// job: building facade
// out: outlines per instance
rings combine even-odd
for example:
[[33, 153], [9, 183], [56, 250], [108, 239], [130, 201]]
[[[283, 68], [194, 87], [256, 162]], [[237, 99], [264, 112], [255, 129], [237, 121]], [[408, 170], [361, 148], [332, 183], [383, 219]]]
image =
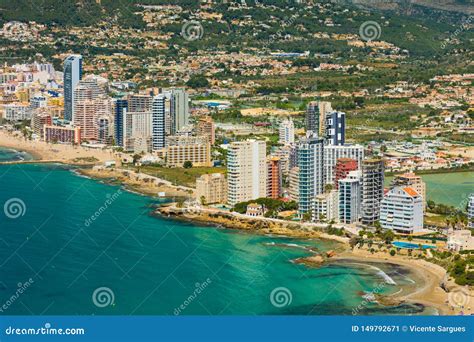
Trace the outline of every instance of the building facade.
[[207, 137], [203, 136], [196, 137], [192, 136], [171, 136], [167, 138], [166, 157], [166, 162], [167, 166], [176, 167], [183, 167], [184, 163], [188, 161], [192, 163], [193, 166], [204, 167], [208, 167], [212, 166], [210, 151], [210, 144]]
[[268, 160], [267, 183], [267, 197], [270, 198], [277, 199], [281, 197], [282, 193], [282, 171], [281, 162], [280, 158], [276, 157], [272, 157]]
[[381, 159], [368, 159], [362, 161], [362, 223], [368, 225], [372, 225], [379, 220], [380, 212], [380, 206], [384, 193], [384, 161]]
[[165, 126], [165, 113], [166, 97], [162, 94], [153, 97], [152, 108], [152, 147], [153, 151], [157, 151], [163, 149], [165, 146], [165, 139], [166, 135]]
[[286, 119], [280, 123], [279, 130], [279, 143], [285, 145], [289, 144], [293, 144], [295, 141], [295, 130], [293, 121], [290, 119]]
[[338, 191], [333, 190], [316, 196], [313, 201], [312, 218], [313, 222], [326, 222], [337, 221], [339, 218], [339, 207], [338, 209], [339, 196]]
[[317, 137], [317, 135], [308, 133], [307, 137], [299, 142], [298, 149], [299, 184], [299, 215], [302, 216], [311, 212], [312, 204], [314, 197], [324, 192], [325, 181], [324, 176], [324, 140]]
[[423, 200], [421, 195], [416, 192], [412, 187], [395, 187], [386, 194], [381, 202], [380, 211], [380, 224], [382, 228], [392, 230], [397, 233], [410, 234], [416, 233], [422, 231], [423, 227]]
[[64, 62], [64, 72], [63, 76], [64, 78], [63, 82], [64, 90], [64, 119], [68, 121], [73, 121], [74, 105], [74, 90], [76, 86], [82, 78], [82, 55], [71, 55], [66, 58]]
[[266, 197], [267, 187], [267, 175], [266, 144], [264, 141], [250, 140], [244, 141], [232, 142], [229, 147], [227, 156], [228, 182], [228, 203], [231, 205], [263, 197]]
[[391, 183], [391, 188], [403, 186], [404, 187], [410, 187], [414, 189], [418, 194], [422, 196], [425, 209], [426, 205], [426, 185], [422, 178], [414, 173], [409, 172], [400, 175], [396, 175], [393, 179]]
[[338, 160], [342, 158], [348, 158], [353, 159], [357, 161], [358, 166], [361, 166], [362, 162], [364, 158], [364, 147], [361, 145], [325, 145], [324, 150], [324, 172], [326, 184], [334, 184], [336, 176], [336, 172], [335, 168]]
[[335, 170], [335, 177], [334, 184], [336, 189], [338, 189], [338, 181], [341, 179], [347, 178], [346, 177], [350, 171], [354, 171], [358, 170], [358, 161], [354, 159], [350, 158], [339, 158], [336, 163]]
[[327, 114], [326, 117], [326, 122], [325, 135], [327, 143], [334, 145], [345, 145], [345, 113], [343, 112], [334, 111]]
[[214, 173], [212, 174], [206, 174], [201, 176], [197, 178], [196, 183], [196, 197], [202, 204], [207, 205], [207, 204], [226, 203], [227, 201], [227, 182], [225, 178], [224, 174], [218, 173]]
[[361, 171], [350, 171], [346, 177], [346, 178], [338, 180], [338, 195], [339, 193], [338, 207], [339, 221], [342, 223], [350, 224], [358, 222], [361, 216], [361, 199], [362, 177]]

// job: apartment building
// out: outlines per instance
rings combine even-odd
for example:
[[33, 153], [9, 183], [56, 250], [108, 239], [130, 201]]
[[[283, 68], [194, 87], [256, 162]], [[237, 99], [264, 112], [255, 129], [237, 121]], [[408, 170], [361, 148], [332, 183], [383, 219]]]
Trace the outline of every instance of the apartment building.
[[199, 201], [203, 204], [227, 203], [227, 182], [225, 178], [224, 174], [218, 173], [213, 173], [211, 174], [206, 174], [201, 176], [196, 179], [196, 196]]
[[397, 233], [411, 234], [419, 232], [423, 229], [423, 200], [421, 195], [416, 192], [412, 187], [395, 187], [386, 194], [381, 202], [380, 211], [380, 223], [382, 228], [392, 230]]

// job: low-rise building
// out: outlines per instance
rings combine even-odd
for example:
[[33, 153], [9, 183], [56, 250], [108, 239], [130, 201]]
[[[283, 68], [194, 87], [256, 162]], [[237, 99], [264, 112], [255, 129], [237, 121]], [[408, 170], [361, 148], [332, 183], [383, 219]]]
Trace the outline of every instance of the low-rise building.
[[44, 141], [49, 142], [57, 143], [55, 142], [64, 143], [77, 144], [81, 144], [81, 131], [80, 127], [68, 127], [49, 125], [44, 125]]
[[251, 203], [247, 205], [246, 215], [254, 217], [260, 217], [264, 216], [265, 212], [265, 209], [263, 205], [255, 203]]
[[207, 136], [202, 136], [197, 137], [189, 136], [171, 136], [167, 138], [166, 158], [168, 166], [175, 167], [182, 167], [184, 163], [188, 161], [194, 165], [192, 166], [208, 167], [212, 166], [210, 150], [210, 143]]
[[474, 250], [474, 238], [471, 234], [471, 230], [454, 230], [450, 229], [448, 232], [447, 247], [450, 250], [458, 252], [468, 250]]

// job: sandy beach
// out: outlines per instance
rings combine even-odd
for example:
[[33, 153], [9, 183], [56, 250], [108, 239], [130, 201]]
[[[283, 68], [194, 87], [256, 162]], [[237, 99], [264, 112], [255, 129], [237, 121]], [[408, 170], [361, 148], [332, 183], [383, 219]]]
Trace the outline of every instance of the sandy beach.
[[[397, 301], [406, 301], [423, 304], [423, 305], [436, 308], [440, 315], [458, 315], [460, 314], [469, 315], [473, 313], [472, 307], [474, 295], [472, 289], [467, 290], [466, 288], [455, 284], [453, 281], [449, 280], [446, 270], [440, 266], [421, 259], [412, 258], [399, 255], [391, 256], [383, 252], [376, 252], [372, 254], [367, 250], [355, 248], [354, 250], [343, 253], [337, 256], [334, 260], [341, 259], [348, 259], [356, 261], [363, 261], [398, 264], [405, 267], [416, 273], [419, 278], [423, 280], [423, 284], [416, 284], [416, 288], [412, 291], [408, 293], [402, 292], [393, 296]], [[464, 299], [466, 303], [465, 308], [457, 307], [450, 298], [450, 294], [440, 287], [442, 283], [450, 292], [454, 293], [464, 288], [465, 292], [469, 293], [469, 296]]]
[[70, 164], [81, 164], [102, 163], [109, 160], [114, 160], [116, 157], [115, 153], [110, 149], [94, 149], [81, 146], [74, 146], [67, 144], [50, 144], [43, 141], [35, 141], [27, 140], [18, 133], [11, 133], [4, 130], [0, 130], [0, 146], [30, 153], [36, 160], [48, 161], [52, 161]]

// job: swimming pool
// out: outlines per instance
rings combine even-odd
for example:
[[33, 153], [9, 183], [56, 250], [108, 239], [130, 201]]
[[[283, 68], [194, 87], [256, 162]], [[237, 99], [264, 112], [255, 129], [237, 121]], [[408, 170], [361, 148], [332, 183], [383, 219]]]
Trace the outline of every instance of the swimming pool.
[[[421, 246], [419, 244], [404, 242], [400, 241], [396, 241], [392, 243], [394, 247], [408, 249], [417, 249]], [[435, 246], [431, 245], [420, 244], [423, 249], [432, 249], [436, 248]]]

